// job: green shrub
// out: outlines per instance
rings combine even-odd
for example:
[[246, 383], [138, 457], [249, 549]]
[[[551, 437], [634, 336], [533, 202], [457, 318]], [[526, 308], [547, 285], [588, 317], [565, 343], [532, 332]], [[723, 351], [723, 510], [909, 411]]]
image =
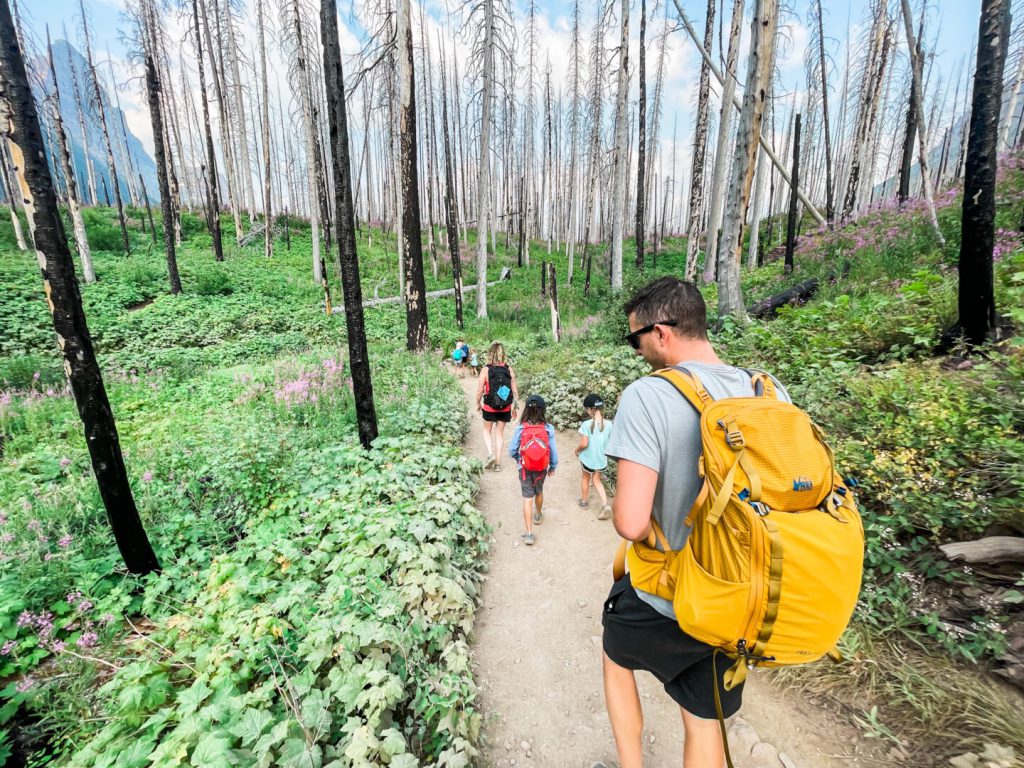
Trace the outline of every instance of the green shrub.
[[202, 296], [223, 296], [230, 295], [234, 291], [229, 273], [223, 267], [215, 266], [210, 266], [195, 275], [192, 290], [195, 294]]

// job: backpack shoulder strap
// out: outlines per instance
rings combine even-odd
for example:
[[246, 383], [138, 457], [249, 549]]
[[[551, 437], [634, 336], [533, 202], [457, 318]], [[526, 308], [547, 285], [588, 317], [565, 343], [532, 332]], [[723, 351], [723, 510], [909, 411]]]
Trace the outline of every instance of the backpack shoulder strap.
[[750, 377], [755, 396], [770, 399], [781, 399], [777, 388], [771, 376], [762, 371], [747, 369], [743, 369]]
[[667, 367], [650, 375], [664, 379], [674, 386], [677, 391], [695, 408], [699, 415], [704, 409], [713, 399], [696, 375], [689, 371], [675, 367]]

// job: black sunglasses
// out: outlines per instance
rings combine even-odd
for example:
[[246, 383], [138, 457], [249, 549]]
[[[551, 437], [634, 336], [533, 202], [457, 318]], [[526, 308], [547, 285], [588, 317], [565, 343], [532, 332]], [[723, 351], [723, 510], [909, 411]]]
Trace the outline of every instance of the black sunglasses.
[[658, 325], [671, 326], [673, 327], [677, 325], [677, 321], [659, 321], [632, 332], [625, 336], [625, 340], [634, 350], [638, 350], [640, 345], [640, 336], [651, 331]]

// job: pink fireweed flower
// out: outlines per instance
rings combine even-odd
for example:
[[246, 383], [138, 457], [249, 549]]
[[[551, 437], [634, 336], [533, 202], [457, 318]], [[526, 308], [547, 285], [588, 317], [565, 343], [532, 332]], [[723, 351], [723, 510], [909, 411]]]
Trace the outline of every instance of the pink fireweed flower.
[[70, 534], [66, 534], [58, 540], [57, 544], [59, 548], [64, 549], [68, 549], [71, 545], [73, 538]]
[[90, 611], [93, 607], [93, 603], [86, 599], [84, 599], [77, 604], [77, 610], [84, 613]]
[[112, 614], [108, 613], [104, 613], [99, 619], [100, 625], [106, 626], [113, 622], [115, 618]]
[[8, 532], [4, 532], [0, 537], [0, 542], [5, 543], [9, 543], [15, 540], [15, 534]]
[[7, 517], [4, 513], [0, 512], [0, 525], [4, 525], [8, 522], [8, 518]]
[[36, 618], [34, 614], [26, 610], [21, 613], [16, 623], [16, 627], [20, 628], [32, 625]]
[[16, 640], [10, 640], [6, 642], [0, 648], [0, 655], [5, 656], [9, 656], [14, 649], [16, 645]]
[[60, 466], [62, 469], [70, 466], [72, 462], [67, 456], [61, 458], [60, 462]]
[[84, 632], [76, 641], [76, 645], [81, 648], [86, 649], [92, 648], [98, 643], [98, 635], [94, 632]]
[[33, 687], [34, 683], [33, 679], [29, 677], [26, 677], [16, 685], [15, 689], [17, 693], [24, 693]]
[[38, 532], [42, 530], [42, 525], [40, 521], [36, 519], [31, 519], [27, 525], [27, 529], [34, 532]]
[[65, 641], [61, 640], [54, 640], [50, 645], [50, 650], [54, 653], [62, 653], [65, 649], [66, 645]]
[[143, 482], [150, 483], [153, 479], [153, 475], [152, 471], [147, 471], [143, 473], [142, 478]]
[[76, 603], [83, 597], [83, 593], [77, 590], [68, 593], [66, 597], [66, 602], [71, 605]]

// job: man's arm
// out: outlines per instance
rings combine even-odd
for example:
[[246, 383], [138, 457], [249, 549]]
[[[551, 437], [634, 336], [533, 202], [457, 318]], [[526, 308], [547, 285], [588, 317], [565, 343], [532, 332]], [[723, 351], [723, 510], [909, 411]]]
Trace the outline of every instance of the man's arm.
[[618, 474], [617, 491], [613, 501], [613, 523], [616, 530], [623, 538], [633, 541], [645, 540], [651, 533], [651, 514], [658, 478], [658, 472], [641, 464], [624, 459], [619, 459], [617, 465]]

